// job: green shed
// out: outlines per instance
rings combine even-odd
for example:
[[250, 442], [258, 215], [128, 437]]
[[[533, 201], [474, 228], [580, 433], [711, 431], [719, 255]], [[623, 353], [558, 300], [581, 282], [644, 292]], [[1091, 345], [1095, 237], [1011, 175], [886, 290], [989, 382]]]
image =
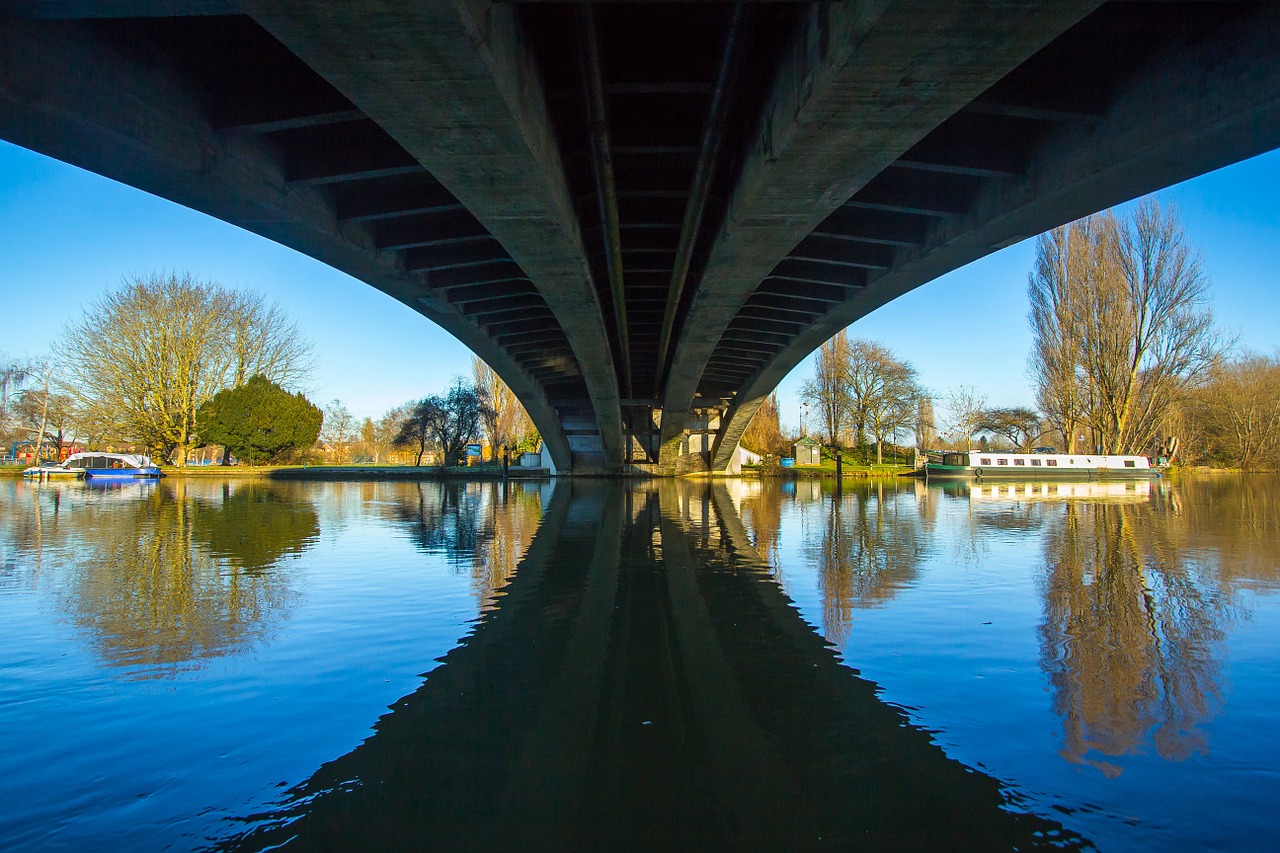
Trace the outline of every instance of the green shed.
[[793, 457], [797, 466], [804, 465], [818, 465], [821, 461], [821, 448], [818, 442], [806, 435], [793, 444]]

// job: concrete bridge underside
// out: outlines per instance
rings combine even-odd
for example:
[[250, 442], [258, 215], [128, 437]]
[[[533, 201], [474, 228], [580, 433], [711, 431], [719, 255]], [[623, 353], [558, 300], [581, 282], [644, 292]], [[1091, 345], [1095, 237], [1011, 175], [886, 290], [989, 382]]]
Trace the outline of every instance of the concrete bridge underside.
[[[11, 0], [0, 13], [0, 137], [215, 216], [306, 253], [392, 295], [452, 333], [492, 365], [525, 403], [560, 470], [615, 470], [640, 461], [667, 471], [725, 467], [750, 417], [782, 377], [833, 333], [897, 296], [968, 262], [1063, 222], [1280, 146], [1280, 11], [1275, 4], [1048, 0], [705, 4], [239, 0]], [[707, 441], [687, 455], [689, 428]]]

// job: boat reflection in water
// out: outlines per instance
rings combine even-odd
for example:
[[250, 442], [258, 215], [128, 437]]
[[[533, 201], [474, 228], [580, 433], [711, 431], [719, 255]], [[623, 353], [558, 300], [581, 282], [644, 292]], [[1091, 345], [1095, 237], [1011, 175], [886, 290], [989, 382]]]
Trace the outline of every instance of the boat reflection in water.
[[877, 699], [875, 685], [855, 676], [801, 618], [775, 582], [723, 486], [630, 488], [576, 482], [559, 484], [517, 573], [472, 633], [415, 692], [395, 703], [362, 746], [320, 768], [268, 812], [247, 816], [249, 828], [219, 849], [383, 849], [1012, 849], [1051, 843], [1071, 847], [1082, 843], [1052, 821], [1019, 812], [998, 781], [950, 759], [900, 711]]
[[1128, 500], [1142, 502], [1149, 501], [1152, 495], [1158, 493], [1160, 487], [1147, 479], [1124, 481], [1054, 482], [1022, 482], [976, 483], [969, 485], [968, 493], [972, 502], [977, 503], [1014, 500], [1067, 501], [1111, 502]]

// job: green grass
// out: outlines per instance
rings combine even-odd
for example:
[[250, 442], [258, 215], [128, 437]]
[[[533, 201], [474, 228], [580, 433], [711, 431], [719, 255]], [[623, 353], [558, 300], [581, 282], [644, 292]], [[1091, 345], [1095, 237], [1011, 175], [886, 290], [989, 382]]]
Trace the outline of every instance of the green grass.
[[[857, 461], [852, 451], [844, 451], [842, 455], [842, 475], [846, 477], [862, 477], [899, 476], [914, 470], [909, 460], [896, 461], [890, 456], [886, 455], [884, 465]], [[743, 466], [744, 471], [777, 473], [778, 472], [794, 472], [794, 476], [834, 476], [836, 472], [836, 462], [829, 449], [823, 447], [821, 463], [817, 465], [800, 465], [790, 468], [781, 468], [775, 465], [761, 466]]]

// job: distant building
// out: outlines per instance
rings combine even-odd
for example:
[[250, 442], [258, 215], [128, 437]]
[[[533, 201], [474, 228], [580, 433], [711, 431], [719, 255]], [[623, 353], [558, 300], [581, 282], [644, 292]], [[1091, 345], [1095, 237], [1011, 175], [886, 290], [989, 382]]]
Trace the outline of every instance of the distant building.
[[821, 463], [821, 448], [818, 442], [806, 435], [793, 444], [793, 457], [797, 466], [804, 465], [817, 465]]

